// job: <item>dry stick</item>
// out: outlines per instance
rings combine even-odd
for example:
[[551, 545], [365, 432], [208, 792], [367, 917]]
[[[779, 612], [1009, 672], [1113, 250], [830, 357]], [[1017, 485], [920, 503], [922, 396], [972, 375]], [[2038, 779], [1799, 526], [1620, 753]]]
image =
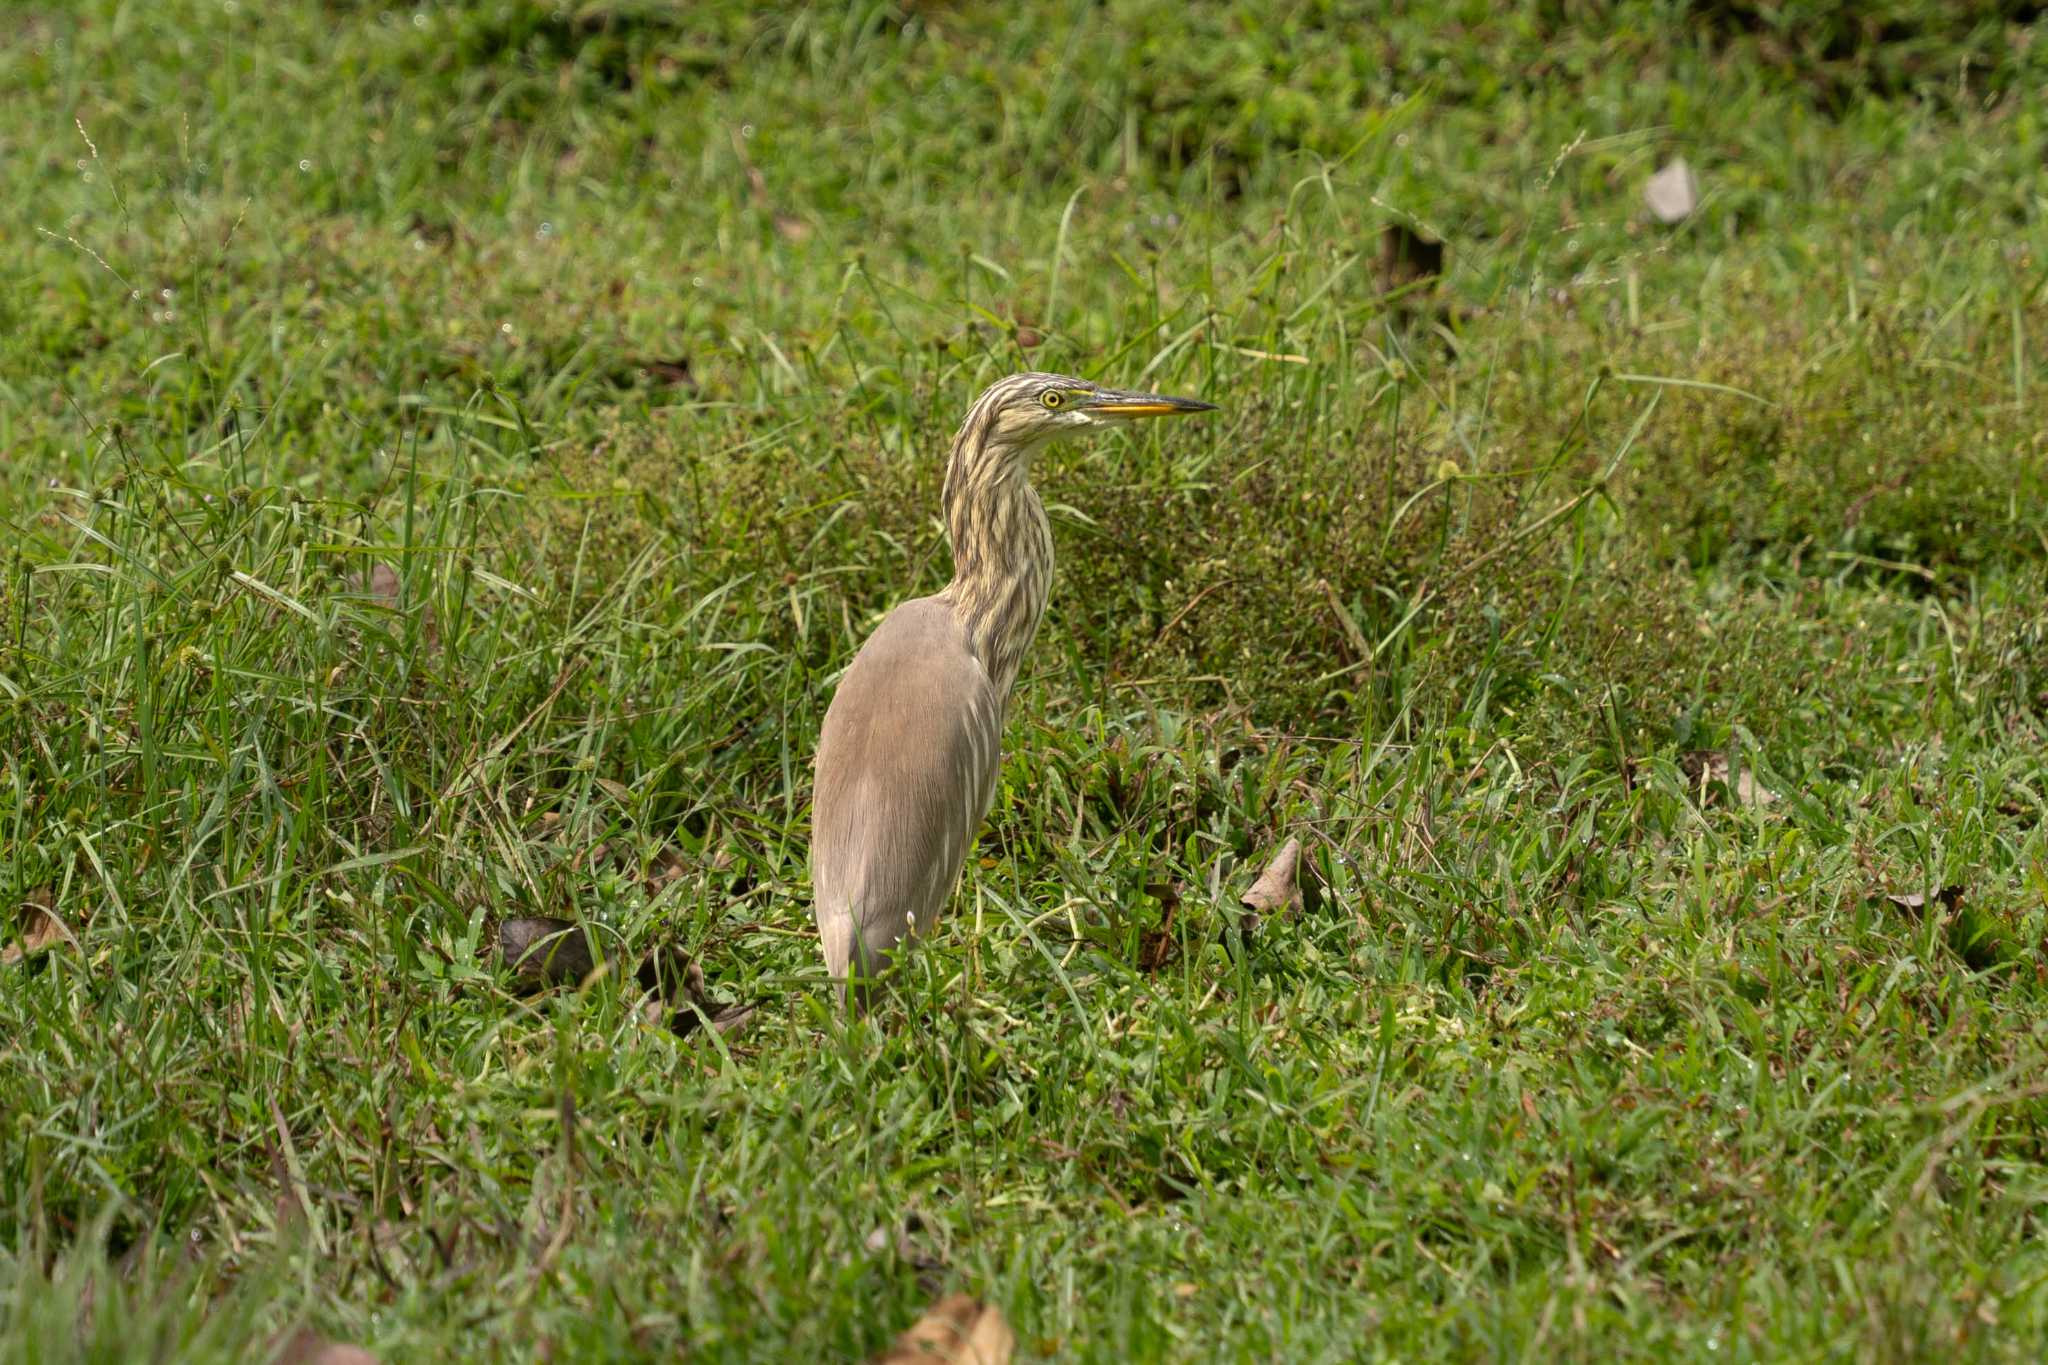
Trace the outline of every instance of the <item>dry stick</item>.
[[1369, 663], [1372, 656], [1372, 650], [1353, 617], [1343, 605], [1330, 581], [1326, 578], [1318, 580], [1318, 585], [1324, 594], [1354, 654], [1357, 665]]
[[1204, 588], [1192, 597], [1158, 632], [1150, 648], [1156, 649], [1172, 629], [1183, 621], [1206, 597], [1221, 589], [1234, 585], [1237, 580], [1225, 579]]
[[269, 1102], [269, 1109], [280, 1140], [283, 1160], [292, 1185], [292, 1192], [299, 1205], [307, 1227], [311, 1230], [316, 1248], [323, 1256], [327, 1253], [326, 1240], [319, 1221], [313, 1214], [310, 1196], [302, 1166], [291, 1137], [289, 1129], [278, 1101], [273, 1095]]

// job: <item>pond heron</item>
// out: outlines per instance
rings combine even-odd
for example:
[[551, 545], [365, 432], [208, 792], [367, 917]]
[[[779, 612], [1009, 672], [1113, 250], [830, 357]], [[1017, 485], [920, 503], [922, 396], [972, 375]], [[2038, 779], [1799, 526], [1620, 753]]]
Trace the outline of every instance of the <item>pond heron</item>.
[[1048, 520], [1029, 479], [1031, 456], [1052, 439], [1163, 416], [1215, 410], [1201, 401], [1104, 388], [1087, 381], [1043, 372], [1003, 378], [981, 393], [953, 440], [943, 487], [943, 513], [954, 564], [953, 578], [941, 592], [897, 605], [866, 640], [842, 678], [826, 713], [816, 758], [811, 858], [817, 918], [825, 960], [844, 1000], [848, 982], [875, 978], [905, 935], [930, 931], [954, 886], [993, 794], [1007, 703], [1021, 662], [1046, 609], [1054, 556]]

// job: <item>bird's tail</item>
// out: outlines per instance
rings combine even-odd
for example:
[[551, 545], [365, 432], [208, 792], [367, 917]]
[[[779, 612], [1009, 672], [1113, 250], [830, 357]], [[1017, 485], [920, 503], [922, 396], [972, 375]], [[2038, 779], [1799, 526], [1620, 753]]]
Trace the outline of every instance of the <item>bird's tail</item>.
[[871, 947], [862, 931], [862, 921], [855, 908], [834, 897], [821, 897], [816, 904], [815, 911], [825, 961], [842, 1007], [850, 1003], [855, 1012], [862, 1012], [871, 1001], [875, 988], [887, 970], [890, 960], [889, 952]]

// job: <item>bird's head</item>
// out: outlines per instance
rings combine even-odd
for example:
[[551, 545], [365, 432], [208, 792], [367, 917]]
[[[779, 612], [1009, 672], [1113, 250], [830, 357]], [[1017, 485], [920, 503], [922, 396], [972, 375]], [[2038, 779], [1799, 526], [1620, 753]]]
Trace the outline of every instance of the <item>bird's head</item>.
[[1145, 419], [1215, 410], [1215, 405], [1198, 400], [1104, 387], [1086, 380], [1046, 373], [1027, 373], [1004, 379], [985, 391], [969, 419], [970, 427], [978, 420], [987, 422], [986, 435], [991, 444], [1027, 449], [1048, 440], [1093, 429], [1121, 426]]

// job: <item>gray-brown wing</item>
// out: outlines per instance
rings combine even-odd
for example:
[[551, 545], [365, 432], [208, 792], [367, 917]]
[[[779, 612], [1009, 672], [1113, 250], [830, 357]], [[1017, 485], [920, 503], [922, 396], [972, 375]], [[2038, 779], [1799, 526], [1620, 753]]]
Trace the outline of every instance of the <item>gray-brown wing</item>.
[[906, 602], [888, 615], [858, 653], [829, 704], [818, 748], [813, 815], [812, 860], [816, 915], [827, 965], [838, 978], [854, 963], [864, 976], [878, 972], [908, 930], [928, 931], [951, 890], [988, 806], [999, 762], [1003, 704], [948, 604], [935, 597]]

